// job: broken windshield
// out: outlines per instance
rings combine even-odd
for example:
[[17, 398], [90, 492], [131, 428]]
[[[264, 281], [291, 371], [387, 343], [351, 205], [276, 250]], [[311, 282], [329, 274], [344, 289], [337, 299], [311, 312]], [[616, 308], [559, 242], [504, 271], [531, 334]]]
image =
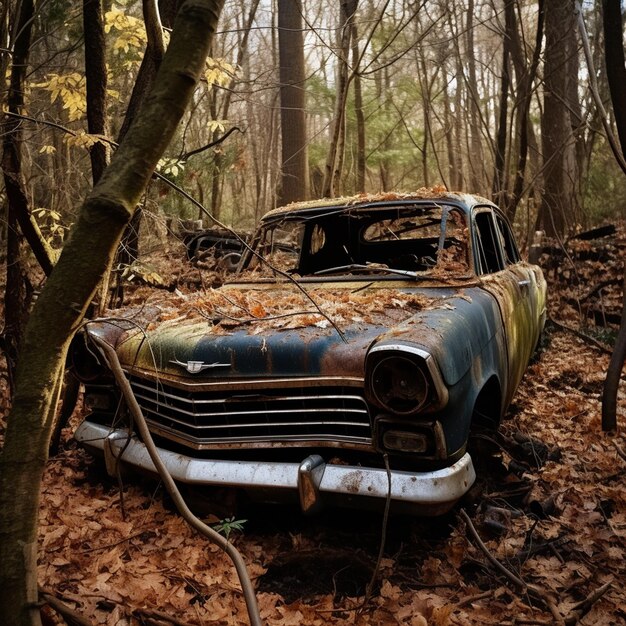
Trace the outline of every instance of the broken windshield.
[[243, 264], [245, 277], [267, 278], [286, 273], [296, 277], [345, 276], [367, 276], [378, 275], [405, 279], [444, 274], [466, 276], [470, 268], [469, 260], [468, 229], [465, 216], [459, 209], [443, 205], [405, 205], [396, 207], [348, 207], [344, 209], [313, 213], [304, 212], [289, 214], [262, 226], [252, 245], [254, 253], [249, 253]]

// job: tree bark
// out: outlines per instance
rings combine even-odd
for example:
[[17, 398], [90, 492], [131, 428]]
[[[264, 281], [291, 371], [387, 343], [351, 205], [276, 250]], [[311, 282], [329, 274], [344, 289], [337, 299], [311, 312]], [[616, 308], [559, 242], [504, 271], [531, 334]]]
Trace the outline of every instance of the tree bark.
[[[214, 217], [220, 220], [220, 209], [222, 202], [224, 180], [223, 169], [224, 165], [223, 150], [220, 146], [214, 150], [214, 158], [212, 178], [211, 212]], [[247, 56], [250, 35], [260, 0], [253, 0], [249, 10], [238, 47], [237, 56], [235, 63], [236, 67], [242, 67]], [[213, 119], [228, 120], [230, 112], [232, 97], [235, 92], [235, 76], [230, 80], [218, 113], [216, 95], [213, 93]], [[220, 137], [220, 131], [216, 130], [212, 137], [212, 142], [217, 142]]]
[[612, 431], [617, 430], [618, 426], [617, 421], [617, 399], [620, 382], [620, 377], [626, 361], [626, 273], [623, 284], [622, 313], [620, 326], [614, 348], [612, 353], [603, 387], [602, 406], [602, 429], [605, 431]]
[[497, 204], [502, 205], [506, 204], [507, 187], [505, 163], [508, 129], [507, 125], [508, 119], [508, 102], [510, 82], [509, 64], [511, 43], [513, 39], [516, 26], [514, 0], [505, 0], [505, 30], [503, 34], [502, 59], [502, 73], [500, 89], [499, 110], [497, 137], [495, 151], [494, 173], [492, 187], [492, 199]]
[[[51, 254], [31, 216], [23, 179], [21, 146], [22, 142], [22, 122], [17, 117], [5, 116], [1, 129], [3, 138], [2, 167], [7, 200], [7, 274], [5, 292], [4, 323], [2, 342], [7, 361], [9, 380], [13, 389], [13, 374], [22, 340], [30, 303], [30, 286], [22, 263], [20, 245], [22, 238], [20, 231], [26, 236], [44, 272], [48, 274], [52, 268]], [[28, 60], [34, 9], [32, 0], [24, 0], [19, 7], [11, 70], [9, 91], [7, 101], [9, 112], [16, 114], [23, 113], [25, 81]]]
[[280, 192], [278, 193], [280, 204], [286, 204], [296, 201], [307, 199], [309, 194], [308, 152], [306, 143], [305, 78], [305, 68], [302, 26], [302, 7], [301, 0], [278, 0], [279, 59], [280, 67], [280, 101], [282, 148], [282, 172]]
[[[626, 158], [626, 66], [623, 43], [622, 24], [622, 19], [620, 0], [603, 0], [603, 24], [605, 43], [606, 67], [613, 108], [619, 140], [624, 157]], [[623, 285], [623, 304], [621, 322], [616, 342], [613, 350], [604, 384], [602, 404], [602, 427], [604, 431], [617, 429], [617, 396], [620, 382], [620, 378], [626, 359], [626, 273]]]
[[[513, 191], [506, 209], [509, 220], [513, 222], [518, 206], [523, 194], [531, 128], [528, 118], [532, 96], [532, 86], [536, 76], [540, 58], [543, 35], [544, 13], [544, 0], [538, 0], [538, 11], [535, 42], [535, 47], [530, 68], [527, 72], [522, 67], [521, 59], [516, 63], [519, 68], [517, 79], [520, 103], [520, 107], [518, 128], [519, 136], [519, 149]], [[514, 64], [517, 57], [521, 57], [521, 46], [518, 41], [513, 48], [513, 58]], [[517, 39], [517, 31], [515, 34]]]
[[[2, 126], [3, 145], [2, 166], [9, 209], [9, 213], [13, 212], [15, 217], [39, 264], [46, 275], [50, 273], [54, 264], [54, 255], [50, 247], [43, 238], [36, 223], [31, 216], [22, 175], [21, 144], [22, 140], [21, 122], [18, 118], [6, 116]], [[24, 86], [28, 60], [34, 14], [33, 0], [24, 0], [19, 6], [19, 10], [13, 53], [9, 91], [7, 101], [9, 112], [21, 114], [24, 104]]]
[[575, 28], [573, 0], [545, 0], [545, 23], [544, 108], [541, 123], [544, 178], [544, 189], [539, 215], [540, 224], [549, 236], [562, 236], [565, 232], [570, 211], [573, 191], [573, 181], [567, 176], [573, 145], [572, 127], [566, 104], [568, 100], [568, 80], [577, 80], [577, 77], [568, 76], [569, 58], [570, 51], [564, 33]]
[[[83, 23], [85, 47], [85, 69], [88, 133], [107, 136], [108, 130], [106, 107], [107, 80], [105, 36], [101, 0], [83, 0]], [[92, 177], [94, 185], [98, 182], [107, 165], [109, 158], [109, 148], [106, 142], [98, 142], [89, 149], [92, 168]]]
[[465, 82], [466, 83], [469, 105], [469, 115], [470, 157], [469, 162], [471, 191], [477, 193], [482, 189], [483, 173], [484, 165], [481, 138], [479, 100], [477, 89], [477, 80], [474, 44], [474, 0], [469, 0], [466, 23], [466, 61], [468, 69], [468, 76]]
[[363, 106], [363, 101], [361, 79], [359, 72], [360, 55], [358, 41], [358, 33], [356, 21], [352, 20], [351, 30], [352, 50], [352, 59], [354, 78], [354, 103], [356, 123], [356, 135], [357, 139], [356, 154], [356, 193], [365, 193], [366, 162], [365, 118]]
[[618, 136], [623, 154], [626, 158], [626, 66], [623, 42], [622, 25], [623, 19], [619, 0], [603, 0], [603, 24], [604, 32], [606, 69]]
[[37, 300], [27, 327], [16, 377], [16, 392], [13, 405], [8, 417], [5, 444], [0, 456], [0, 623], [19, 626], [40, 624], [37, 604], [36, 564], [37, 560], [37, 517], [41, 479], [47, 456], [51, 426], [69, 341], [80, 323], [97, 286], [112, 260], [115, 250], [157, 163], [176, 130], [204, 66], [209, 44], [215, 30], [223, 0], [187, 0], [177, 17], [170, 44], [151, 93], [138, 117], [134, 121], [104, 174], [85, 201], [71, 235], [54, 270]]
[[[135, 118], [140, 112], [144, 102], [152, 87], [164, 53], [163, 30], [161, 16], [161, 12], [171, 17], [175, 15], [179, 0], [165, 0], [161, 3], [156, 0], [142, 0], [143, 14], [147, 37], [147, 43], [146, 48], [118, 137], [118, 144], [122, 141]], [[129, 265], [136, 261], [139, 255], [139, 233], [141, 222], [141, 210], [137, 210], [133, 214], [131, 221], [125, 232], [115, 265]], [[114, 297], [120, 304], [123, 299], [121, 284], [121, 278], [117, 275], [117, 284], [114, 290]], [[103, 294], [103, 305], [105, 300], [106, 294]]]
[[324, 174], [323, 193], [324, 197], [332, 197], [340, 193], [340, 185], [343, 162], [343, 152], [345, 145], [345, 114], [348, 90], [352, 77], [349, 71], [350, 40], [352, 31], [351, 25], [357, 6], [356, 0], [340, 0], [340, 28], [337, 45], [337, 69], [336, 73], [337, 81], [336, 94], [331, 137], [329, 144]]

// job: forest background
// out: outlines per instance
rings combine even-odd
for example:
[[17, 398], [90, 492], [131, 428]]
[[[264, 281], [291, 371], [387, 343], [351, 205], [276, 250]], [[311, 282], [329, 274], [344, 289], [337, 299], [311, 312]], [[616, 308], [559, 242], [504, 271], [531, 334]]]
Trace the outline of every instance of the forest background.
[[[280, 203], [312, 197], [410, 189], [439, 185], [492, 197], [509, 212], [522, 242], [529, 242], [538, 227], [564, 235], [620, 215], [626, 199], [626, 181], [612, 156], [591, 91], [573, 4], [567, 0], [446, 3], [394, 1], [272, 2], [226, 2], [204, 79], [176, 137], [158, 167], [161, 174], [193, 195], [212, 215], [237, 228], [252, 228], [262, 214]], [[25, 61], [22, 118], [4, 122], [19, 124], [22, 174], [30, 211], [47, 242], [57, 249], [92, 181], [89, 150], [118, 138], [125, 130], [127, 108], [146, 88], [135, 79], [153, 50], [139, 2], [105, 2], [102, 11], [104, 39], [84, 35], [82, 7], [56, 0], [39, 4], [32, 16], [32, 34]], [[160, 181], [152, 185], [143, 204], [150, 221], [171, 217], [210, 219], [185, 198]], [[609, 102], [600, 6], [587, 2], [583, 8], [599, 92], [604, 102]], [[0, 30], [3, 75], [9, 75], [18, 23], [14, 2], [3, 3]], [[90, 82], [106, 83], [105, 127], [89, 132], [87, 88]], [[94, 76], [89, 57], [99, 45], [107, 72]], [[162, 21], [165, 25], [176, 9], [174, 0], [163, 0]], [[3, 201], [2, 247], [7, 240], [7, 203]], [[3, 109], [7, 109], [8, 88], [0, 92]], [[146, 11], [149, 33], [154, 14]]]
[[[117, 282], [139, 275], [145, 282], [164, 283], [142, 260], [163, 259], [182, 230], [178, 220], [201, 220], [208, 227], [217, 219], [237, 229], [249, 230], [264, 212], [280, 204], [312, 197], [411, 190], [439, 185], [491, 197], [507, 211], [524, 249], [530, 247], [536, 230], [543, 230], [560, 244], [595, 225], [624, 219], [626, 184], [612, 136], [619, 135], [619, 124], [598, 105], [610, 106], [611, 63], [604, 63], [607, 50], [601, 12], [610, 8], [620, 36], [616, 68], [623, 72], [623, 13], [618, 2], [582, 3], [582, 25], [571, 0], [467, 2], [350, 1], [346, 2], [253, 1], [226, 2], [199, 87], [125, 237], [114, 267]], [[80, 7], [68, 2], [9, 0], [0, 7], [0, 73], [6, 80], [0, 96], [3, 111], [0, 251], [6, 270], [2, 343], [9, 389], [28, 312], [57, 259], [81, 204], [139, 111], [160, 64], [179, 3], [175, 0], [115, 3], [86, 0]], [[615, 274], [623, 273], [623, 258], [611, 267]]]

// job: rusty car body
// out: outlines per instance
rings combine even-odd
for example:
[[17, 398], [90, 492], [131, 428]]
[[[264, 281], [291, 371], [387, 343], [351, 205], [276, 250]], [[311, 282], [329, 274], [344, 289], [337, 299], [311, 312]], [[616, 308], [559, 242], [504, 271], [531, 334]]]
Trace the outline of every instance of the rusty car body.
[[76, 371], [85, 384], [85, 401], [91, 411], [76, 431], [76, 439], [92, 451], [104, 452], [109, 468], [118, 463], [149, 471], [155, 471], [143, 442], [134, 434], [132, 420], [99, 347], [104, 340], [112, 347], [168, 469], [176, 480], [195, 485], [236, 487], [260, 499], [297, 498], [307, 512], [326, 502], [349, 506], [393, 504], [423, 514], [443, 514], [469, 490], [476, 477], [468, 442], [472, 431], [498, 428], [540, 337], [546, 314], [546, 284], [540, 269], [521, 260], [510, 227], [501, 211], [486, 199], [464, 194], [427, 191], [312, 202], [275, 209], [264, 217], [231, 282], [216, 290], [191, 295], [175, 302], [147, 303], [141, 312], [127, 312], [124, 317], [91, 322], [74, 347]]

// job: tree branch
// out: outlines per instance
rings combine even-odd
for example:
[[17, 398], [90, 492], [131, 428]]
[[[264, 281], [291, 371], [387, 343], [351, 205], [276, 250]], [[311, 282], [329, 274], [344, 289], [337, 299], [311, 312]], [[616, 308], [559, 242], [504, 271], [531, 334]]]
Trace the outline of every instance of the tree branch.
[[626, 160], [611, 129], [608, 119], [608, 115], [604, 107], [599, 91], [596, 78], [596, 71], [594, 66], [593, 59], [585, 24], [580, 3], [576, 2], [576, 10], [579, 29], [586, 61], [588, 67], [589, 85], [591, 91], [596, 105], [600, 113], [601, 121], [607, 137], [609, 144], [617, 162], [622, 171], [626, 174]]
[[565, 626], [566, 622], [552, 599], [544, 590], [535, 585], [529, 584], [524, 581], [508, 569], [493, 556], [480, 537], [467, 513], [461, 508], [460, 514], [466, 524], [467, 528], [480, 549], [492, 565], [521, 591], [529, 592], [542, 602], [550, 611], [556, 623], [560, 626]]
[[230, 129], [223, 135], [214, 141], [204, 146], [187, 152], [180, 155], [178, 159], [182, 161], [187, 161], [190, 157], [200, 153], [218, 145], [224, 142], [233, 132], [237, 131], [245, 135], [245, 131], [241, 130], [240, 128], [235, 126]]

